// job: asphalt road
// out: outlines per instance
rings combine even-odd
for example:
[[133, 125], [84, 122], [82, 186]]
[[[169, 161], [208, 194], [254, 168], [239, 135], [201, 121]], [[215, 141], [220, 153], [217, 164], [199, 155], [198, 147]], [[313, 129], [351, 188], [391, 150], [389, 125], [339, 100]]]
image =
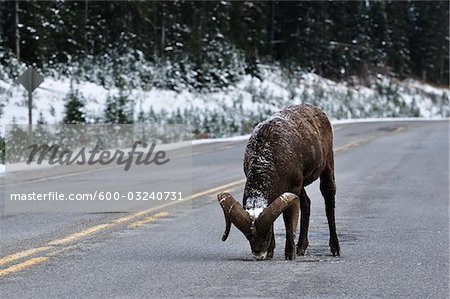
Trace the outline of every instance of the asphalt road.
[[[243, 182], [242, 161], [245, 141], [198, 145], [193, 147], [192, 199], [169, 205], [154, 204], [144, 213], [30, 213], [0, 214], [0, 298], [93, 298], [232, 297], [296, 297], [319, 298], [368, 297], [449, 298], [449, 121], [409, 121], [405, 122], [360, 123], [335, 126], [336, 177], [337, 183], [336, 221], [342, 257], [331, 257], [328, 246], [328, 233], [323, 202], [316, 183], [306, 188], [312, 203], [308, 254], [293, 261], [284, 261], [284, 227], [280, 218], [275, 227], [277, 246], [273, 260], [256, 262], [252, 260], [248, 243], [240, 232], [233, 227], [227, 242], [220, 241], [224, 226], [223, 214], [214, 196], [220, 191], [228, 190], [238, 198], [242, 195]], [[29, 190], [44, 186], [68, 186], [74, 179], [81, 184], [86, 180], [94, 180], [98, 186], [109, 186], [111, 177], [102, 170], [69, 177], [49, 178], [35, 182], [31, 181], [19, 187]]]

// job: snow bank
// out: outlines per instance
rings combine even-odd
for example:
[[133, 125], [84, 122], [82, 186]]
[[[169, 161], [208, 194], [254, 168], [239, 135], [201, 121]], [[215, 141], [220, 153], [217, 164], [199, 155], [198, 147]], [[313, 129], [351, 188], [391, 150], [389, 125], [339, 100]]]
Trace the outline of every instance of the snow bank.
[[[166, 122], [175, 119], [176, 115], [184, 121], [196, 126], [199, 133], [204, 132], [209, 137], [217, 137], [238, 135], [250, 131], [247, 127], [255, 124], [283, 106], [307, 102], [321, 107], [333, 119], [365, 118], [372, 117], [400, 117], [411, 116], [432, 118], [450, 116], [449, 100], [450, 94], [449, 89], [433, 87], [414, 80], [395, 82], [382, 77], [369, 88], [361, 85], [350, 85], [344, 82], [335, 82], [310, 73], [298, 74], [294, 76], [286, 76], [280, 68], [261, 66], [262, 80], [246, 75], [235, 85], [221, 91], [204, 93], [185, 91], [179, 92], [154, 88], [149, 90], [137, 89], [124, 91], [132, 103], [135, 121], [140, 115], [144, 120], [152, 118], [157, 121]], [[62, 122], [64, 115], [65, 96], [70, 92], [71, 82], [68, 78], [57, 80], [47, 77], [44, 82], [34, 93], [33, 121], [54, 124]], [[26, 93], [22, 86], [0, 81], [0, 102], [4, 105], [0, 118], [0, 124], [19, 123], [28, 123]], [[89, 82], [73, 82], [73, 89], [78, 91], [86, 103], [85, 111], [88, 121], [102, 121], [108, 96], [117, 96], [120, 91], [116, 88], [109, 89]], [[225, 127], [231, 123], [237, 128], [227, 131], [221, 131], [221, 126]], [[213, 126], [221, 120], [223, 124]]]
[[192, 145], [205, 144], [213, 143], [230, 142], [234, 142], [247, 140], [250, 138], [250, 134], [246, 134], [246, 135], [235, 136], [231, 137], [218, 138], [200, 139], [194, 140], [192, 141]]

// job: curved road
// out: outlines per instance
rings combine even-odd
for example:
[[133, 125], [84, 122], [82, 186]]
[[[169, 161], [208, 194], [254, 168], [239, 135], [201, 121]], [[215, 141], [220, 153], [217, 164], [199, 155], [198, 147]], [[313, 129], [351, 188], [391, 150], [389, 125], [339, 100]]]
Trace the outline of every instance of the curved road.
[[[335, 126], [335, 142], [337, 187], [336, 218], [342, 256], [338, 258], [330, 256], [328, 245], [328, 232], [322, 199], [316, 183], [307, 188], [312, 204], [308, 254], [293, 261], [284, 261], [284, 227], [280, 218], [275, 227], [277, 245], [274, 260], [258, 262], [252, 260], [248, 243], [239, 231], [232, 227], [229, 239], [225, 243], [220, 240], [224, 227], [223, 216], [214, 196], [220, 191], [227, 190], [240, 197], [243, 190], [242, 160], [245, 141], [225, 142], [197, 145], [193, 147], [192, 197], [188, 200], [169, 205], [155, 204], [143, 212], [126, 213], [18, 214], [4, 213], [0, 215], [0, 298], [95, 298], [230, 297], [295, 297], [319, 298], [368, 297], [449, 298], [449, 121], [406, 121], [360, 123]], [[67, 186], [69, 178], [48, 177], [35, 182], [31, 181], [17, 187], [27, 191], [44, 186]], [[84, 180], [109, 185], [105, 172], [99, 171], [70, 177], [82, 185]]]

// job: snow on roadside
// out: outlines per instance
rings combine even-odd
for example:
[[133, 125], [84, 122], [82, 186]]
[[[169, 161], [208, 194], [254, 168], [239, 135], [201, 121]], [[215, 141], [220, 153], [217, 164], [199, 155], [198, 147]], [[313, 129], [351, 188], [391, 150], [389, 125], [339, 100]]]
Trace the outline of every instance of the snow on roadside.
[[331, 122], [333, 126], [336, 125], [352, 124], [359, 123], [364, 123], [385, 122], [400, 122], [433, 121], [449, 121], [450, 119], [449, 117], [437, 117], [433, 118], [421, 117], [391, 117], [389, 118], [372, 118], [354, 119], [332, 120]]
[[213, 143], [230, 142], [234, 142], [248, 140], [250, 136], [250, 134], [246, 134], [246, 135], [235, 136], [231, 137], [215, 138], [200, 139], [194, 140], [192, 141], [192, 145], [206, 144]]
[[[261, 69], [263, 80], [246, 75], [237, 84], [222, 91], [202, 93], [187, 91], [179, 92], [154, 88], [150, 90], [136, 89], [126, 91], [128, 97], [133, 103], [135, 119], [141, 113], [147, 113], [151, 110], [157, 114], [173, 114], [179, 111], [197, 115], [202, 119], [213, 114], [226, 115], [237, 123], [252, 115], [264, 113], [264, 118], [285, 105], [307, 102], [317, 105], [327, 112], [332, 119], [339, 119], [396, 116], [411, 116], [411, 112], [426, 118], [449, 116], [448, 99], [450, 95], [449, 89], [430, 86], [414, 80], [409, 80], [398, 82], [391, 86], [391, 81], [383, 77], [370, 88], [364, 86], [332, 81], [311, 73], [304, 73], [293, 79], [287, 80], [281, 69], [262, 65]], [[69, 93], [71, 84], [69, 79], [60, 79], [46, 78], [42, 85], [34, 92], [34, 103], [33, 118], [34, 122], [43, 121], [49, 124], [60, 124], [64, 117], [65, 96]], [[12, 123], [24, 124], [28, 123], [26, 93], [22, 86], [5, 82], [0, 80], [0, 103], [5, 103], [0, 119], [2, 125]], [[102, 119], [108, 96], [116, 96], [120, 91], [116, 88], [108, 89], [90, 82], [73, 82], [73, 88], [79, 92], [86, 101], [85, 110], [88, 120]], [[387, 90], [376, 93], [380, 85]], [[394, 96], [388, 92], [397, 92]]]

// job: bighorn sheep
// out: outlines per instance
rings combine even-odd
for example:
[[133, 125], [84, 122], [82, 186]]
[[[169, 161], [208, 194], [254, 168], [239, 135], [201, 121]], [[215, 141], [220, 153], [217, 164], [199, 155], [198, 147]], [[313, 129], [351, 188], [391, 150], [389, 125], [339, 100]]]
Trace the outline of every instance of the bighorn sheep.
[[256, 126], [247, 144], [244, 160], [244, 172], [247, 178], [243, 198], [243, 207], [229, 193], [222, 193], [217, 196], [224, 213], [226, 225], [222, 240], [226, 241], [232, 223], [244, 234], [249, 241], [254, 258], [258, 260], [273, 257], [275, 243], [273, 223], [282, 212], [286, 230], [285, 258], [289, 260], [295, 258], [295, 237], [300, 207], [301, 213], [300, 235], [297, 245], [297, 255], [304, 255], [308, 244], [308, 231], [310, 211], [310, 200], [307, 195], [304, 188], [320, 177], [320, 189], [325, 201], [326, 213], [330, 234], [329, 245], [334, 256], [339, 255], [340, 249], [336, 232], [334, 211], [335, 205], [335, 188], [332, 126], [324, 112], [311, 105], [306, 104], [284, 108], [269, 119]]

